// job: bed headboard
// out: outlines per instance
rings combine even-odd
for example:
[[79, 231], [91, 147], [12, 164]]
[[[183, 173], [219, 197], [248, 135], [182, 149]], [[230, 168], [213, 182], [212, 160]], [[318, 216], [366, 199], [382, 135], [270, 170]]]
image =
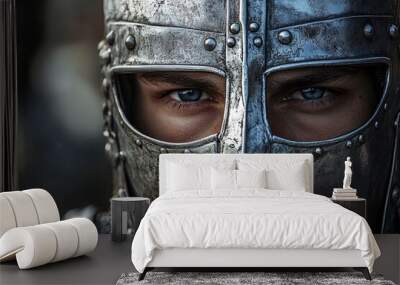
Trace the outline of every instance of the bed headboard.
[[177, 162], [186, 162], [195, 164], [208, 165], [213, 166], [219, 160], [223, 158], [226, 161], [232, 160], [232, 162], [238, 159], [243, 160], [265, 160], [266, 162], [275, 163], [291, 161], [292, 162], [305, 162], [308, 170], [306, 174], [306, 178], [308, 182], [307, 192], [313, 193], [314, 178], [313, 169], [313, 155], [308, 153], [300, 154], [245, 154], [247, 153], [239, 154], [202, 154], [185, 153], [181, 154], [160, 154], [159, 159], [159, 193], [160, 195], [166, 192], [165, 182], [167, 178], [167, 171], [166, 166], [168, 161]]

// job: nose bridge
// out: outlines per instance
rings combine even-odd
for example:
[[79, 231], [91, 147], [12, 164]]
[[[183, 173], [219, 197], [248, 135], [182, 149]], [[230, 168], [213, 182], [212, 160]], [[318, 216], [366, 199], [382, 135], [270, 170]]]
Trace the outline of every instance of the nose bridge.
[[246, 108], [246, 115], [244, 129], [245, 138], [244, 141], [244, 151], [250, 153], [261, 153], [270, 152], [270, 138], [266, 116], [267, 92], [267, 82], [264, 77], [265, 66], [266, 62], [266, 50], [268, 49], [267, 26], [267, 0], [253, 0], [247, 2], [247, 25], [244, 30], [247, 40], [247, 46], [245, 55], [246, 59], [246, 64], [243, 68], [247, 69], [247, 76], [242, 83], [247, 87]]

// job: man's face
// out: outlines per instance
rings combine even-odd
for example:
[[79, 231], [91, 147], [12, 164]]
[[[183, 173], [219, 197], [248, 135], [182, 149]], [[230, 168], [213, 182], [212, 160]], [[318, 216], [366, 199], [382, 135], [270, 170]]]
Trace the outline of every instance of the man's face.
[[[274, 73], [267, 77], [267, 116], [273, 135], [296, 141], [315, 141], [333, 138], [346, 133], [359, 127], [368, 120], [374, 111], [380, 96], [376, 82], [375, 73], [371, 72], [372, 68], [352, 67], [320, 67], [283, 71]], [[118, 75], [120, 92], [123, 96], [123, 108], [133, 126], [146, 135], [164, 141], [177, 143], [197, 140], [219, 132], [223, 119], [225, 104], [225, 79], [218, 75], [202, 72], [153, 72], [151, 73], [125, 74]]]

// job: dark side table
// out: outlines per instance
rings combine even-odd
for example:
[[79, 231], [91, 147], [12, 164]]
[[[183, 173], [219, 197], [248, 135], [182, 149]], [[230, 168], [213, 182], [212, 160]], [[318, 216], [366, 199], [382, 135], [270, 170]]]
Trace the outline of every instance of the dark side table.
[[346, 199], [347, 200], [334, 199], [330, 198], [333, 202], [338, 204], [347, 209], [352, 211], [356, 213], [364, 218], [366, 218], [366, 199], [362, 198]]
[[111, 232], [113, 241], [124, 241], [129, 237], [133, 237], [136, 231], [139, 226], [141, 220], [144, 216], [150, 204], [150, 199], [142, 197], [122, 197], [118, 198], [111, 198]]

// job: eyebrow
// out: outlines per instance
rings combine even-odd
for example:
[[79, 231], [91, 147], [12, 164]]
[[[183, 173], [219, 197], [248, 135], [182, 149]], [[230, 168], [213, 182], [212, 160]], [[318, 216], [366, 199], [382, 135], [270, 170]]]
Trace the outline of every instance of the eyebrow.
[[189, 87], [195, 87], [204, 89], [208, 91], [215, 91], [219, 88], [217, 84], [211, 80], [204, 79], [200, 78], [194, 78], [185, 74], [172, 72], [173, 73], [164, 72], [166, 73], [155, 73], [144, 73], [137, 77], [139, 81], [142, 78], [150, 83], [164, 83], [171, 84], [188, 88]]
[[312, 70], [306, 70], [299, 74], [294, 76], [290, 76], [290, 74], [285, 75], [276, 79], [272, 77], [267, 80], [267, 84], [275, 92], [279, 93], [283, 89], [288, 90], [322, 83], [335, 80], [339, 78], [353, 74], [359, 73], [361, 69], [353, 67], [342, 67], [333, 69], [333, 68], [326, 69], [324, 68], [320, 68]]

